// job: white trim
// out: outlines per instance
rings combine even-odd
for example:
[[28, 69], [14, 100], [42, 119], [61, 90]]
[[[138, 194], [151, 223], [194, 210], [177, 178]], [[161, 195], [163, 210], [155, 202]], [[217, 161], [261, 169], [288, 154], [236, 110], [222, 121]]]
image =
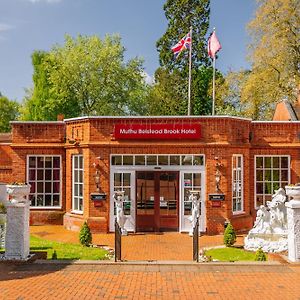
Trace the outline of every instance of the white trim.
[[63, 125], [65, 124], [64, 121], [11, 121], [8, 123], [13, 124], [40, 124], [40, 125], [44, 124], [48, 124]]
[[69, 122], [82, 120], [95, 119], [104, 119], [125, 120], [123, 119], [133, 120], [131, 119], [139, 120], [158, 119], [163, 119], [161, 120], [168, 119], [183, 119], [183, 120], [187, 119], [191, 119], [200, 120], [209, 118], [210, 119], [223, 119], [221, 118], [228, 119], [234, 119], [239, 120], [252, 121], [252, 119], [248, 118], [224, 115], [210, 116], [211, 115], [203, 116], [171, 116], [167, 115], [169, 116], [85, 116], [73, 118], [64, 119], [64, 122]]
[[274, 124], [278, 123], [280, 124], [285, 123], [289, 124], [287, 123], [292, 123], [299, 124], [300, 122], [299, 120], [295, 121], [291, 121], [293, 120], [289, 121], [252, 121], [252, 123], [260, 123], [264, 124], [267, 123]]
[[[256, 158], [259, 157], [279, 157], [279, 158], [283, 157], [287, 157], [288, 159], [288, 184], [290, 183], [291, 177], [291, 156], [287, 154], [288, 155], [254, 155], [254, 190], [254, 207], [256, 210], [260, 207], [257, 207], [256, 202], [257, 204], [256, 198], [257, 194], [256, 187], [256, 169], [257, 171], [256, 164]], [[264, 192], [263, 195], [265, 195]], [[281, 166], [280, 169], [281, 171]], [[264, 170], [264, 167], [263, 168]]]
[[[60, 185], [59, 194], [59, 206], [30, 206], [30, 209], [38, 210], [39, 209], [58, 209], [56, 210], [62, 209], [62, 187], [63, 183], [62, 172], [62, 155], [52, 154], [41, 154], [43, 155], [35, 154], [26, 154], [26, 182], [29, 183], [29, 158], [32, 157], [36, 157], [34, 158], [41, 157], [51, 157], [53, 163], [53, 158], [55, 157], [59, 157], [60, 159], [60, 164], [59, 168], [60, 172], [60, 177], [59, 181]], [[37, 181], [37, 177], [34, 182], [36, 183], [39, 182], [43, 182], [44, 184], [44, 190], [43, 195], [45, 195], [45, 179], [42, 181]], [[53, 173], [51, 176], [51, 180], [47, 180], [52, 183], [53, 183]], [[37, 189], [37, 185], [35, 186], [36, 190], [35, 194], [38, 194]], [[52, 196], [58, 194], [56, 193], [51, 193]], [[44, 166], [42, 170], [46, 169], [44, 164]], [[53, 164], [51, 169], [52, 171], [53, 169]], [[35, 169], [36, 171], [37, 169], [37, 165]]]
[[[233, 154], [232, 157], [232, 181], [231, 179], [232, 185], [232, 204], [231, 206], [233, 215], [236, 215], [244, 213], [244, 161], [243, 154]], [[238, 174], [239, 169], [233, 164], [234, 160], [234, 158], [241, 158], [241, 177], [239, 181], [241, 181], [241, 210], [238, 210], [234, 211], [233, 208], [233, 199], [234, 197], [237, 198], [236, 193], [234, 196], [234, 172], [235, 170]]]
[[[71, 212], [77, 214], [83, 214], [84, 210], [84, 165], [84, 158], [83, 154], [73, 154], [71, 155], [72, 163], [72, 202]], [[82, 182], [75, 182], [74, 178], [75, 178], [74, 174], [75, 170], [75, 159], [73, 158], [77, 158], [77, 162], [78, 166], [76, 169], [78, 173], [78, 177], [79, 176], [79, 172], [82, 171]], [[75, 184], [80, 185], [82, 185], [82, 197], [80, 196], [78, 191], [78, 196], [75, 196], [74, 192], [75, 190]], [[82, 210], [76, 209], [74, 209], [75, 205], [75, 197], [79, 199], [77, 201], [83, 200], [82, 201]], [[80, 158], [82, 158], [82, 169], [79, 167], [80, 163]], [[79, 209], [79, 201], [77, 204], [77, 205]]]
[[[75, 210], [71, 210], [71, 212], [69, 213], [79, 215], [83, 215], [83, 211]], [[73, 200], [73, 199], [72, 198], [72, 200]]]

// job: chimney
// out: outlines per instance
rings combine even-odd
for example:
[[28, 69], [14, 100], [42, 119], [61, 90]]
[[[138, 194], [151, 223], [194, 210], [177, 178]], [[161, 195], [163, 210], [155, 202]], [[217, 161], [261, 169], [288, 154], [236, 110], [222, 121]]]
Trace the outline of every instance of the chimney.
[[57, 121], [63, 121], [64, 119], [64, 114], [58, 114], [57, 117]]

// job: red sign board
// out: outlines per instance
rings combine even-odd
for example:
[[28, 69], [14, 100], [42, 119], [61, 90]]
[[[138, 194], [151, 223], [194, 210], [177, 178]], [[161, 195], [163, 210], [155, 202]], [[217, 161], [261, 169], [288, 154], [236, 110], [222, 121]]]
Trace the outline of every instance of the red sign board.
[[201, 136], [201, 128], [200, 124], [181, 123], [177, 124], [166, 124], [151, 123], [147, 124], [116, 124], [114, 132], [115, 139], [169, 139], [199, 139]]

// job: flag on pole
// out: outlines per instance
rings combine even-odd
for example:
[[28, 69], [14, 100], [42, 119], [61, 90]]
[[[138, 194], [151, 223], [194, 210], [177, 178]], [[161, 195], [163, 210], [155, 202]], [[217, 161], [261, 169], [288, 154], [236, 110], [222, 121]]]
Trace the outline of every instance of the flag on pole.
[[221, 45], [215, 33], [215, 31], [213, 31], [213, 32], [210, 36], [208, 40], [208, 54], [211, 58], [215, 58], [216, 53], [221, 49], [222, 49]]
[[190, 32], [184, 36], [176, 45], [171, 48], [176, 58], [177, 58], [180, 53], [185, 49], [189, 49], [191, 44], [191, 37]]

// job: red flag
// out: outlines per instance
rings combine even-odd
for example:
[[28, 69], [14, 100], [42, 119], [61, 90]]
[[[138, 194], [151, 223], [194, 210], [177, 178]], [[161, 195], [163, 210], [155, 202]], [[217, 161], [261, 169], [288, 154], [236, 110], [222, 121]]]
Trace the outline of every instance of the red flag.
[[216, 53], [222, 48], [220, 43], [215, 33], [215, 31], [213, 31], [213, 32], [209, 38], [208, 43], [208, 54], [211, 58], [215, 58]]

